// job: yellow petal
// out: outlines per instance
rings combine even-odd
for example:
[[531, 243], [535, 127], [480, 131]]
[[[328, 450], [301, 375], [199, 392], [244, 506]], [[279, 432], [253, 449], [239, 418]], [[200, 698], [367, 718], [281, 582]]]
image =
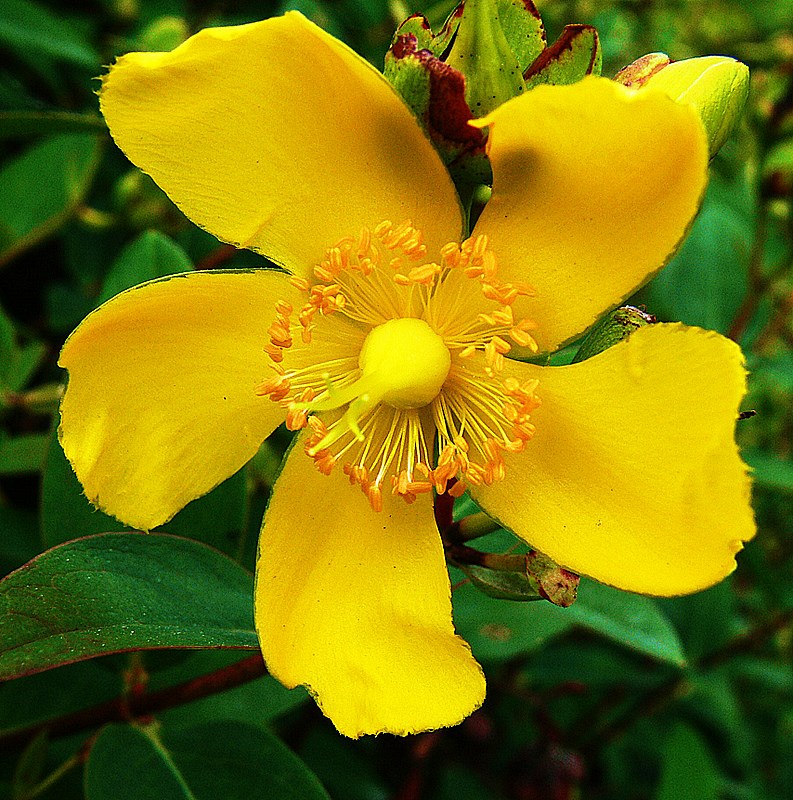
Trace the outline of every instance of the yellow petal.
[[152, 176], [189, 218], [224, 241], [256, 250], [291, 269], [305, 272], [341, 238], [388, 219], [398, 223], [408, 218], [423, 230], [431, 251], [460, 236], [461, 214], [453, 187], [442, 163], [409, 110], [379, 72], [358, 55], [294, 11], [285, 16], [243, 26], [205, 29], [170, 53], [133, 53], [120, 58], [104, 81], [100, 104], [115, 141], [131, 161]]
[[606, 79], [590, 77], [570, 86], [541, 86], [508, 102], [480, 122], [491, 125], [488, 143], [494, 176], [494, 192], [474, 231], [488, 234], [499, 264], [499, 278], [506, 281], [525, 281], [536, 287], [537, 297], [519, 302], [517, 317], [529, 316], [540, 324], [536, 336], [542, 348], [550, 351], [583, 332], [607, 309], [614, 307], [650, 278], [674, 252], [696, 212], [706, 183], [708, 152], [704, 128], [693, 110], [657, 92], [636, 92]]
[[262, 529], [256, 587], [256, 622], [265, 659], [272, 674], [288, 687], [305, 684], [340, 732], [353, 738], [368, 733], [389, 732], [402, 735], [457, 724], [481, 704], [485, 690], [484, 677], [465, 642], [453, 633], [449, 580], [440, 538], [434, 523], [430, 495], [421, 495], [413, 505], [387, 494], [382, 512], [374, 513], [359, 488], [351, 486], [338, 465], [329, 477], [319, 474], [298, 439], [275, 486]]
[[476, 499], [486, 511], [532, 545], [570, 569], [624, 589], [655, 595], [673, 595], [695, 591], [716, 583], [735, 568], [734, 555], [756, 531], [749, 502], [749, 479], [733, 438], [738, 406], [745, 391], [745, 376], [740, 348], [717, 334], [676, 324], [652, 326], [635, 331], [629, 339], [586, 361], [566, 367], [539, 367], [508, 361], [504, 374], [523, 380], [537, 378], [542, 406], [531, 415], [537, 431], [522, 455], [508, 457], [505, 481], [473, 491]]
[[58, 363], [69, 371], [69, 381], [61, 407], [60, 441], [91, 502], [130, 525], [147, 531], [167, 521], [186, 503], [206, 493], [250, 460], [263, 440], [284, 418], [283, 408], [254, 392], [258, 384], [273, 375], [264, 347], [268, 342], [267, 328], [275, 316], [274, 304], [282, 298], [297, 304], [298, 296], [284, 274], [270, 269], [245, 272], [195, 272], [148, 283], [119, 294], [88, 316], [67, 340]]

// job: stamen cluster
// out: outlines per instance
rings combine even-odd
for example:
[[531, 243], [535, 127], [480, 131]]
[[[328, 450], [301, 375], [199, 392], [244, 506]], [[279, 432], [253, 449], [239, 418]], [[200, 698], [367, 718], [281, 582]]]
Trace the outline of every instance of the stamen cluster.
[[[520, 453], [535, 431], [529, 417], [538, 404], [535, 380], [520, 384], [512, 378], [501, 379], [505, 356], [514, 344], [537, 351], [532, 320], [515, 318], [514, 301], [534, 294], [527, 284], [498, 281], [496, 259], [484, 235], [442, 247], [439, 262], [428, 261], [421, 233], [408, 222], [397, 225], [384, 221], [373, 230], [363, 229], [357, 237], [346, 237], [329, 249], [314, 270], [314, 281], [294, 276], [291, 283], [308, 296], [299, 311], [284, 301], [277, 303], [266, 349], [275, 375], [258, 387], [257, 393], [285, 406], [289, 429], [311, 428], [305, 447], [320, 471], [328, 475], [339, 462], [351, 483], [359, 485], [376, 511], [382, 509], [382, 485], [389, 478], [392, 493], [412, 503], [418, 495], [432, 491], [461, 494], [468, 485], [490, 484], [505, 477], [504, 453]], [[376, 383], [362, 374], [359, 356], [368, 333], [387, 321], [408, 317], [423, 319], [441, 339], [451, 355], [451, 367], [439, 394], [423, 408], [396, 408], [378, 400]]]

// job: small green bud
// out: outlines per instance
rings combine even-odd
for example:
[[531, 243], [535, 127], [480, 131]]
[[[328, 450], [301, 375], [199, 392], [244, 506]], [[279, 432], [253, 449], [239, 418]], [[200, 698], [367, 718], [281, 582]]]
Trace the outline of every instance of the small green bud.
[[723, 56], [706, 56], [671, 63], [656, 71], [642, 84], [643, 88], [658, 89], [679, 102], [692, 104], [698, 112], [707, 132], [711, 156], [715, 155], [724, 143], [737, 122], [748, 97], [749, 83], [749, 72], [746, 65], [734, 59]]
[[123, 175], [116, 183], [113, 189], [114, 206], [129, 226], [135, 229], [159, 228], [168, 217], [173, 216], [174, 207], [165, 194], [150, 177], [134, 168]]
[[138, 0], [111, 0], [109, 7], [110, 11], [116, 19], [129, 23], [137, 19], [140, 13], [140, 5]]
[[656, 318], [640, 309], [630, 306], [625, 306], [614, 310], [608, 314], [594, 326], [586, 337], [571, 363], [581, 362], [606, 350], [626, 338], [637, 329], [654, 323]]
[[144, 29], [138, 38], [138, 43], [141, 49], [154, 52], [168, 52], [174, 49], [188, 38], [190, 34], [185, 20], [175, 16], [163, 16], [156, 19]]

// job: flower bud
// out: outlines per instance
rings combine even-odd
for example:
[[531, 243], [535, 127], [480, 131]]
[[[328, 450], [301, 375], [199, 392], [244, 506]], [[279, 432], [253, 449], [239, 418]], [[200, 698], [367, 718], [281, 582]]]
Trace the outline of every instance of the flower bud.
[[137, 230], [162, 227], [168, 219], [173, 217], [174, 207], [167, 197], [150, 177], [136, 169], [131, 169], [116, 182], [113, 192], [115, 210], [119, 212], [129, 226]]
[[533, 549], [524, 555], [512, 554], [497, 554], [477, 551], [471, 548], [452, 548], [448, 554], [452, 562], [464, 572], [475, 588], [487, 595], [499, 599], [518, 601], [546, 600], [561, 607], [569, 607], [575, 602], [580, 579], [578, 575], [560, 566], [547, 556]]
[[734, 59], [723, 56], [707, 56], [670, 63], [656, 70], [641, 83], [641, 87], [660, 90], [677, 101], [693, 105], [698, 112], [707, 132], [711, 156], [715, 155], [724, 143], [734, 127], [747, 100], [749, 85], [749, 72], [746, 65]]
[[395, 34], [385, 60], [384, 74], [418, 118], [455, 179], [467, 184], [490, 183], [492, 176], [484, 149], [485, 133], [467, 124], [473, 119], [484, 116], [503, 102], [524, 91], [523, 73], [545, 49], [545, 34], [539, 14], [530, 0], [516, 3], [502, 0], [468, 0], [453, 11], [440, 32], [435, 35], [422, 15], [412, 15], [400, 25]]
[[174, 49], [188, 38], [190, 34], [186, 21], [182, 18], [174, 16], [163, 16], [156, 19], [146, 27], [140, 35], [138, 43], [141, 49], [156, 52], [166, 52]]

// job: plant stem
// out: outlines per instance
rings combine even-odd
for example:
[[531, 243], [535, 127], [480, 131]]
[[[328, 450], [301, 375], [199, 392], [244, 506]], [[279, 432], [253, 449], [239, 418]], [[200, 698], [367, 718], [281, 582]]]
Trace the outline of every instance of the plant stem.
[[[661, 711], [674, 701], [688, 693], [692, 689], [687, 675], [676, 675], [652, 689], [637, 699], [628, 709], [604, 724], [600, 725], [580, 721], [576, 727], [590, 732], [580, 750], [586, 754], [591, 754], [602, 749], [606, 745], [624, 735], [640, 717], [649, 717]], [[704, 670], [716, 668], [737, 654], [753, 651], [776, 633], [793, 623], [793, 608], [775, 614], [748, 631], [733, 638], [720, 647], [701, 657], [692, 667], [696, 670]]]
[[463, 518], [457, 522], [452, 524], [444, 533], [445, 540], [452, 543], [463, 543], [486, 535], [500, 529], [501, 526], [493, 519], [483, 512], [478, 512]]
[[763, 273], [763, 261], [768, 225], [768, 202], [761, 198], [748, 267], [748, 284], [747, 293], [728, 331], [727, 336], [734, 341], [738, 342], [741, 338], [758, 307], [767, 287], [767, 280]]
[[94, 728], [110, 722], [125, 722], [194, 701], [242, 685], [265, 675], [266, 671], [261, 655], [256, 654], [233, 664], [174, 686], [154, 692], [146, 692], [136, 697], [121, 696], [107, 702], [41, 723], [0, 735], [0, 742], [8, 747], [23, 744], [46, 728], [51, 738], [58, 738]]
[[73, 769], [83, 763], [85, 759], [84, 751], [81, 747], [81, 750], [70, 757], [45, 778], [21, 796], [21, 800], [32, 800], [44, 793]]

